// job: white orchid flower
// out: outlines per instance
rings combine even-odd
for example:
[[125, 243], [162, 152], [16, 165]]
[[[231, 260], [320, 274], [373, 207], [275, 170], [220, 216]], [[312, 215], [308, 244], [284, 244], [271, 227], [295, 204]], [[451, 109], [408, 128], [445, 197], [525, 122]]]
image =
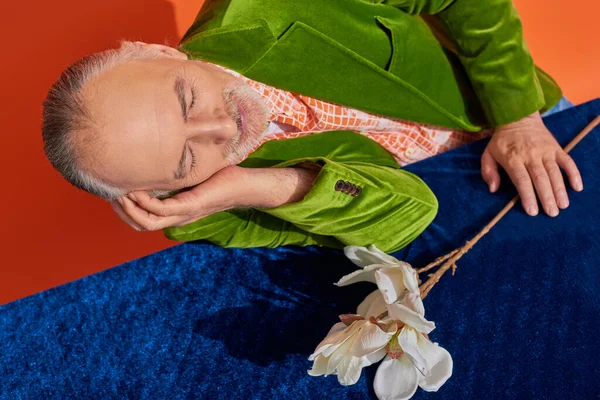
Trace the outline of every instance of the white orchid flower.
[[386, 355], [385, 347], [395, 333], [383, 331], [380, 326], [359, 316], [352, 316], [356, 319], [348, 326], [342, 322], [335, 324], [331, 329], [327, 336], [317, 347], [314, 353], [308, 359], [314, 361], [312, 369], [307, 372], [312, 376], [336, 374], [341, 385], [354, 385], [360, 377], [363, 368], [379, 361]]
[[[359, 246], [347, 246], [343, 249], [347, 257], [361, 269], [342, 277], [335, 285], [342, 286], [364, 281], [376, 283], [379, 288], [366, 297], [357, 308], [357, 314], [340, 315], [341, 322], [334, 325], [326, 337], [309, 358], [313, 362], [313, 368], [308, 373], [314, 376], [336, 374], [341, 385], [350, 385], [357, 382], [363, 368], [384, 359], [376, 373], [374, 384], [375, 393], [379, 399], [398, 400], [412, 398], [418, 386], [427, 391], [437, 391], [452, 374], [453, 360], [447, 351], [429, 340], [428, 334], [435, 328], [435, 324], [425, 319], [424, 307], [420, 295], [417, 273], [408, 263], [402, 262], [371, 245], [367, 248]], [[387, 316], [379, 318], [385, 311]]]
[[[408, 293], [400, 304], [387, 304], [388, 316], [394, 321], [400, 321], [399, 329], [385, 348], [387, 355], [379, 366], [375, 376], [374, 389], [379, 400], [400, 400], [412, 398], [418, 386], [427, 391], [437, 391], [447, 380], [452, 374], [453, 362], [451, 356], [445, 349], [430, 341], [427, 335], [435, 328], [435, 323], [424, 319], [424, 308], [421, 298], [417, 294]], [[370, 303], [374, 304], [376, 300], [375, 295]]]
[[417, 275], [415, 270], [407, 263], [398, 260], [392, 256], [386, 254], [380, 250], [373, 244], [367, 248], [359, 246], [347, 246], [343, 249], [345, 254], [353, 263], [362, 268], [341, 278], [336, 284], [338, 286], [344, 286], [363, 281], [376, 283], [383, 296], [386, 303], [391, 304], [397, 301], [401, 301], [403, 297], [407, 293], [418, 293], [419, 291]]

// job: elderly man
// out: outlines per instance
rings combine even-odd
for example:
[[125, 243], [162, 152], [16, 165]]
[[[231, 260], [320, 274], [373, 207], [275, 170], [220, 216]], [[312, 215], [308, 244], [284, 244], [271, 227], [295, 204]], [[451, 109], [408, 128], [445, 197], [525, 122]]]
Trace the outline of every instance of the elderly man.
[[558, 104], [562, 94], [553, 79], [535, 67], [523, 39], [520, 21], [510, 0], [491, 0], [484, 3], [473, 0], [300, 0], [289, 4], [271, 0], [207, 0], [178, 48], [126, 42], [118, 49], [88, 56], [67, 69], [51, 90], [45, 103], [43, 132], [48, 159], [69, 182], [88, 192], [110, 200], [119, 216], [137, 230], [163, 229], [168, 238], [179, 240], [205, 239], [224, 246], [243, 247], [316, 244], [334, 247], [375, 244], [387, 253], [398, 250], [411, 241], [432, 221], [438, 208], [435, 197], [421, 180], [399, 167], [489, 134], [488, 128], [496, 128], [481, 160], [483, 178], [493, 193], [500, 186], [499, 166], [504, 168], [519, 191], [525, 211], [532, 216], [538, 213], [536, 192], [547, 215], [555, 216], [569, 204], [561, 167], [576, 191], [584, 189], [577, 167], [543, 124], [539, 114]]

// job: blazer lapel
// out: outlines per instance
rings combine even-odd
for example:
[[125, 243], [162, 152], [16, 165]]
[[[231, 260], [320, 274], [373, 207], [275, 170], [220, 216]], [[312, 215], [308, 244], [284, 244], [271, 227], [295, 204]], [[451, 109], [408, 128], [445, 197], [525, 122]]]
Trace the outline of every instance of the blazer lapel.
[[179, 49], [188, 53], [193, 58], [224, 66], [242, 74], [262, 56], [276, 43], [276, 39], [265, 20], [260, 19], [244, 24], [229, 25], [197, 33], [180, 43]]
[[476, 131], [482, 128], [472, 124], [466, 116], [456, 116], [403, 80], [343, 46], [337, 42], [302, 22], [296, 22], [248, 69], [242, 73], [247, 77], [282, 89], [373, 113], [412, 121]]
[[251, 79], [279, 88], [312, 97], [373, 113], [412, 121], [473, 131], [478, 131], [482, 127], [473, 124], [467, 115], [458, 115], [449, 111], [405, 81], [338, 43], [329, 37], [302, 22], [295, 22], [277, 39], [265, 20], [259, 19], [245, 24], [230, 25], [197, 33], [181, 43], [180, 49], [188, 52], [194, 58], [218, 64], [236, 71]]

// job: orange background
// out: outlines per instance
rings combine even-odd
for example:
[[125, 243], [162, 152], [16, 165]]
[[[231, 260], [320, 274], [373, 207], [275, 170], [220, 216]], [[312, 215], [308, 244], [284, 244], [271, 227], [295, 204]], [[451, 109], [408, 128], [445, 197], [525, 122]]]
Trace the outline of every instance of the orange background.
[[[108, 203], [76, 189], [63, 180], [45, 159], [41, 137], [41, 106], [48, 88], [66, 66], [85, 54], [116, 46], [120, 38], [175, 45], [193, 20], [203, 0], [108, 0], [89, 2], [78, 0], [61, 0], [52, 2], [32, 1], [11, 2], [5, 5], [0, 33], [4, 41], [1, 68], [2, 89], [0, 123], [3, 130], [0, 152], [0, 170], [4, 179], [3, 197], [0, 201], [3, 223], [0, 233], [0, 305], [8, 302], [97, 272], [177, 244], [164, 238], [161, 232], [136, 232], [118, 218]], [[597, 73], [599, 66], [597, 19], [600, 14], [600, 3], [596, 0], [581, 0], [577, 2], [537, 0], [514, 0], [524, 22], [526, 39], [537, 63], [557, 80], [572, 101], [580, 103], [600, 96], [600, 80]]]

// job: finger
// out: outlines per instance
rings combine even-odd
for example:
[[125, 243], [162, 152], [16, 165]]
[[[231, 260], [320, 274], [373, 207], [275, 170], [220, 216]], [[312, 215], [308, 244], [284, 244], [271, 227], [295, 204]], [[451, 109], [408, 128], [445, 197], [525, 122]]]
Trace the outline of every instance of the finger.
[[129, 225], [134, 229], [138, 231], [139, 231], [143, 230], [141, 226], [140, 226], [132, 220], [129, 217], [125, 212], [119, 200], [113, 200], [111, 201], [110, 202], [111, 206], [120, 219]]
[[144, 229], [136, 223], [128, 216], [124, 210], [122, 204], [121, 206], [120, 200], [114, 200], [116, 201], [111, 201], [111, 206], [120, 219], [137, 231], [141, 231]]
[[534, 216], [538, 214], [538, 210], [537, 201], [530, 176], [523, 163], [518, 163], [513, 165], [504, 167], [519, 194], [524, 209], [529, 215]]
[[130, 199], [124, 196], [120, 198], [123, 200], [123, 205], [124, 209], [131, 219], [145, 230], [152, 231], [159, 230], [170, 226], [174, 226], [183, 219], [181, 216], [176, 216], [166, 217], [158, 216], [143, 209]]
[[500, 185], [501, 178], [498, 169], [498, 165], [489, 151], [486, 149], [483, 154], [481, 160], [481, 174], [485, 182], [488, 184], [489, 190], [492, 193], [496, 192]]
[[570, 156], [564, 151], [561, 151], [556, 153], [556, 161], [561, 168], [565, 171], [569, 179], [570, 184], [573, 189], [577, 191], [582, 191], [583, 187], [582, 178], [576, 164]]
[[551, 183], [546, 170], [541, 162], [532, 164], [527, 167], [529, 173], [532, 179], [538, 196], [547, 215], [553, 217], [557, 216], [559, 212], [556, 203]]
[[565, 186], [563, 177], [559, 167], [555, 159], [548, 158], [543, 160], [544, 167], [548, 175], [553, 192], [556, 203], [560, 209], [566, 209], [569, 205], [569, 201]]
[[157, 216], [167, 217], [177, 215], [185, 215], [184, 207], [187, 205], [173, 198], [160, 199], [151, 197], [144, 191], [138, 191], [130, 193], [126, 196], [136, 203], [142, 208]]

